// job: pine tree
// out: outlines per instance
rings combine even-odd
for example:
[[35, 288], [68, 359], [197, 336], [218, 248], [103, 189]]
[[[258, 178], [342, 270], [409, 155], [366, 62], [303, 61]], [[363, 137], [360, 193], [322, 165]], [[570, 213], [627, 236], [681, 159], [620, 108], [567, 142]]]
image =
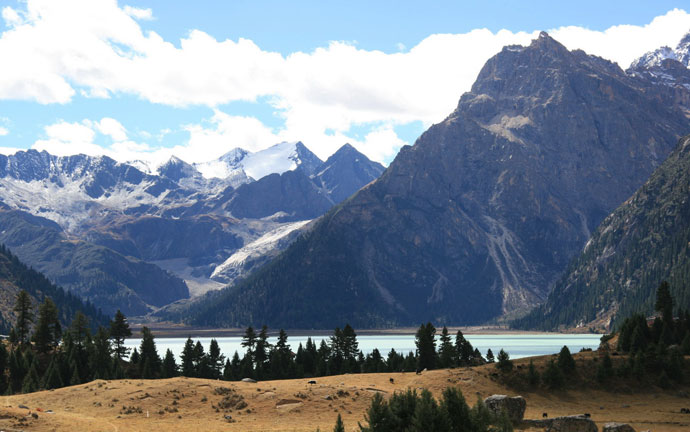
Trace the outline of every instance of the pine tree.
[[181, 366], [181, 375], [187, 377], [195, 377], [196, 375], [194, 341], [189, 336], [185, 343], [181, 356], [182, 363]]
[[31, 325], [34, 319], [32, 311], [32, 304], [31, 299], [27, 291], [22, 290], [17, 294], [15, 305], [13, 309], [17, 317], [15, 328], [18, 343], [24, 343], [28, 341], [29, 334]]
[[447, 387], [443, 392], [443, 398], [441, 404], [441, 409], [445, 414], [448, 419], [450, 430], [454, 432], [471, 432], [471, 421], [470, 410], [462, 393], [458, 388], [452, 387]]
[[373, 397], [364, 419], [368, 423], [368, 427], [364, 427], [360, 423], [359, 427], [362, 432], [393, 432], [392, 424], [392, 416], [388, 405], [381, 395], [380, 393], [375, 393]]
[[106, 379], [111, 379], [111, 368], [112, 364], [111, 359], [112, 349], [107, 331], [104, 327], [100, 326], [99, 327], [93, 341], [93, 352], [91, 356], [91, 369], [93, 372], [95, 378]]
[[161, 375], [162, 378], [172, 378], [177, 376], [177, 366], [176, 361], [174, 355], [170, 349], [167, 349], [165, 357], [163, 361]]
[[59, 321], [58, 310], [54, 302], [47, 296], [39, 308], [38, 319], [34, 333], [32, 338], [35, 344], [36, 350], [40, 353], [45, 354], [57, 347], [62, 334], [62, 329]]
[[562, 371], [553, 360], [550, 360], [545, 371], [543, 376], [543, 380], [547, 387], [551, 389], [559, 389], [563, 387], [565, 378]]
[[38, 361], [35, 356], [30, 367], [23, 381], [22, 386], [22, 393], [30, 393], [39, 390], [40, 386], [40, 379], [37, 371], [38, 365]]
[[440, 367], [444, 368], [448, 368], [456, 366], [456, 359], [457, 357], [456, 350], [451, 341], [451, 337], [446, 326], [444, 326], [441, 333], [440, 340], [439, 353], [439, 357]]
[[334, 427], [333, 432], [345, 432], [345, 428], [340, 414], [338, 414], [338, 415], [335, 426]]
[[596, 379], [601, 383], [608, 381], [614, 374], [612, 361], [608, 353], [606, 353], [602, 361], [597, 370]]
[[216, 339], [212, 339], [210, 343], [208, 356], [208, 360], [210, 371], [211, 378], [216, 379], [220, 378], [222, 373], [222, 369], [225, 361], [225, 356], [222, 354]]
[[153, 335], [148, 327], [143, 326], [141, 330], [142, 334], [142, 340], [140, 346], [140, 358], [139, 362], [140, 368], [140, 373], [142, 378], [149, 379], [157, 377], [160, 373], [161, 363], [160, 357], [158, 356]]
[[410, 431], [419, 432], [426, 432], [430, 431], [441, 432], [450, 431], [450, 422], [445, 412], [440, 409], [436, 401], [428, 390], [423, 390], [420, 398], [416, 404], [411, 426]]
[[231, 381], [235, 379], [232, 368], [232, 364], [230, 360], [231, 359], [226, 359], [226, 361], [223, 370], [222, 379], [226, 381]]
[[48, 368], [45, 373], [43, 378], [41, 387], [47, 390], [53, 389], [60, 388], [64, 386], [59, 369], [56, 363], [54, 357], [49, 364]]
[[489, 348], [487, 351], [487, 353], [486, 358], [488, 363], [494, 363], [495, 360], [494, 355], [491, 349]]
[[532, 360], [530, 360], [527, 377], [528, 381], [528, 383], [532, 386], [536, 386], [539, 384], [540, 378], [539, 372], [536, 369]]
[[292, 358], [290, 347], [287, 342], [288, 337], [286, 332], [282, 328], [279, 333], [278, 339], [271, 353], [270, 366], [271, 364], [271, 377], [274, 379], [280, 379], [287, 378], [290, 374], [290, 369]]
[[113, 341], [115, 355], [120, 359], [122, 359], [127, 356], [130, 349], [123, 345], [127, 337], [132, 337], [132, 332], [124, 314], [118, 309], [113, 319], [110, 323], [110, 332], [109, 330], [110, 337]]
[[257, 340], [257, 336], [253, 328], [254, 327], [249, 326], [245, 331], [241, 344], [242, 347], [246, 348], [244, 359], [252, 364], [254, 363], [254, 354], [256, 346]]
[[497, 357], [498, 362], [496, 366], [500, 371], [505, 372], [510, 372], [513, 368], [513, 364], [510, 358], [508, 353], [501, 349]]
[[77, 364], [73, 362], [71, 368], [72, 372], [70, 382], [70, 386], [78, 385], [81, 384], [81, 380], [79, 370]]
[[426, 325], [422, 324], [416, 333], [415, 342], [417, 349], [417, 357], [418, 363], [417, 367], [419, 370], [426, 369], [430, 370], [435, 368], [436, 358], [436, 348], [435, 337], [436, 329], [429, 321]]
[[576, 365], [575, 361], [572, 356], [568, 347], [564, 345], [559, 354], [558, 359], [558, 366], [561, 370], [565, 376], [569, 376], [575, 371]]

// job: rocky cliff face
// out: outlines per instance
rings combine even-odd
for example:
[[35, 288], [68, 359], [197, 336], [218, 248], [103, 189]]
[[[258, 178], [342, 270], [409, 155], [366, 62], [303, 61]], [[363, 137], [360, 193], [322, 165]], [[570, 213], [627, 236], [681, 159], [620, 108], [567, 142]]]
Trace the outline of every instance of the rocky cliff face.
[[571, 264], [550, 295], [546, 303], [515, 323], [516, 327], [549, 329], [578, 326], [609, 330], [616, 321], [636, 312], [653, 313], [656, 289], [663, 279], [670, 283], [676, 306], [685, 309], [690, 306], [690, 208], [690, 135], [681, 140], [676, 149], [641, 188], [603, 221], [582, 252]]
[[414, 324], [428, 319], [440, 323], [470, 324], [522, 311], [543, 300], [571, 257], [579, 251], [600, 221], [637, 189], [670, 152], [680, 135], [690, 130], [688, 119], [670, 101], [668, 94], [651, 90], [648, 83], [627, 75], [615, 64], [579, 51], [571, 52], [543, 32], [529, 47], [509, 46], [486, 63], [471, 91], [463, 95], [456, 110], [442, 122], [429, 128], [412, 147], [403, 148], [381, 178], [329, 213], [279, 257], [239, 285], [218, 295], [195, 311], [194, 322], [214, 325], [267, 324], [274, 326], [332, 327], [347, 322], [359, 326]]

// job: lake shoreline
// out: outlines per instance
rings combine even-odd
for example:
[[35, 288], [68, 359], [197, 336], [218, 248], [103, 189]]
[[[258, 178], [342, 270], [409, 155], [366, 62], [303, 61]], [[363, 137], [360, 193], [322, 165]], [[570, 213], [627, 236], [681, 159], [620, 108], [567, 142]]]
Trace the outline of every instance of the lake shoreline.
[[[149, 328], [156, 338], [214, 338], [243, 336], [246, 328], [212, 328], [188, 326], [166, 323], [151, 323], [147, 324], [137, 323], [131, 323], [133, 337], [141, 337], [141, 329], [144, 325]], [[450, 335], [455, 335], [459, 330], [468, 335], [558, 335], [591, 334], [588, 329], [580, 328], [557, 332], [552, 332], [532, 330], [517, 330], [508, 328], [504, 326], [496, 326], [487, 325], [483, 326], [448, 326]], [[415, 335], [417, 327], [399, 327], [397, 328], [373, 329], [355, 329], [357, 335], [379, 336], [394, 335]], [[334, 329], [284, 329], [289, 336], [325, 336], [332, 335]], [[268, 336], [276, 336], [280, 329], [269, 329]], [[437, 335], [441, 333], [442, 325], [437, 330]]]

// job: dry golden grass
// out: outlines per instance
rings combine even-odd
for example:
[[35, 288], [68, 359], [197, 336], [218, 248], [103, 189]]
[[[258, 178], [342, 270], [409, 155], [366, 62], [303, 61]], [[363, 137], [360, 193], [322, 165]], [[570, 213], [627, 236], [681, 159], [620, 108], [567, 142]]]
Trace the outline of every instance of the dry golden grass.
[[[679, 388], [663, 392], [657, 389], [622, 393], [602, 390], [571, 390], [560, 392], [519, 392], [499, 384], [495, 378], [493, 364], [480, 367], [430, 371], [419, 375], [412, 373], [391, 373], [335, 376], [316, 378], [316, 385], [309, 385], [307, 379], [260, 382], [256, 384], [185, 378], [162, 380], [99, 380], [87, 384], [55, 390], [0, 398], [0, 430], [53, 431], [176, 431], [180, 430], [283, 431], [331, 431], [338, 413], [342, 415], [347, 431], [357, 430], [374, 393], [381, 392], [386, 395], [409, 388], [416, 389], [427, 388], [437, 396], [448, 386], [458, 386], [472, 405], [478, 396], [483, 398], [492, 394], [522, 394], [527, 400], [526, 418], [541, 418], [544, 411], [551, 417], [589, 412], [600, 428], [605, 422], [614, 421], [630, 423], [639, 431], [650, 429], [655, 432], [690, 430], [690, 415], [680, 413], [681, 408], [690, 407], [690, 399], [678, 396]], [[578, 365], [585, 359], [591, 359], [596, 353], [578, 354]], [[218, 406], [227, 395], [226, 402], [236, 408], [226, 410]], [[540, 368], [549, 357], [534, 358]], [[224, 395], [215, 390], [220, 387], [231, 389]], [[528, 359], [515, 362], [525, 369]], [[233, 422], [227, 422], [225, 415], [231, 416]], [[243, 400], [247, 407], [238, 408]], [[21, 403], [29, 408], [18, 408]]]

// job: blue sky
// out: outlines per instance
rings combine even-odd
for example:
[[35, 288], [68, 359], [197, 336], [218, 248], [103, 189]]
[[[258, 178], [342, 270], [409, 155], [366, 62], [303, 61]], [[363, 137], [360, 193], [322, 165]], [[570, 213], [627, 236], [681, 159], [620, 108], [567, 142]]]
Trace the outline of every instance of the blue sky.
[[578, 2], [514, 1], [336, 1], [190, 1], [30, 0], [26, 2], [0, 1], [0, 57], [12, 59], [0, 68], [0, 145], [5, 153], [32, 147], [57, 154], [104, 153], [121, 160], [142, 159], [157, 163], [174, 154], [193, 163], [214, 158], [237, 146], [256, 151], [282, 140], [301, 140], [323, 159], [347, 141], [372, 158], [388, 164], [402, 144], [411, 144], [428, 125], [442, 120], [453, 109], [463, 91], [467, 91], [483, 63], [507, 43], [527, 44], [539, 30], [547, 30], [569, 48], [581, 48], [619, 63], [624, 68], [637, 56], [663, 45], [674, 45], [690, 27], [690, 17], [679, 2], [582, 1]]

